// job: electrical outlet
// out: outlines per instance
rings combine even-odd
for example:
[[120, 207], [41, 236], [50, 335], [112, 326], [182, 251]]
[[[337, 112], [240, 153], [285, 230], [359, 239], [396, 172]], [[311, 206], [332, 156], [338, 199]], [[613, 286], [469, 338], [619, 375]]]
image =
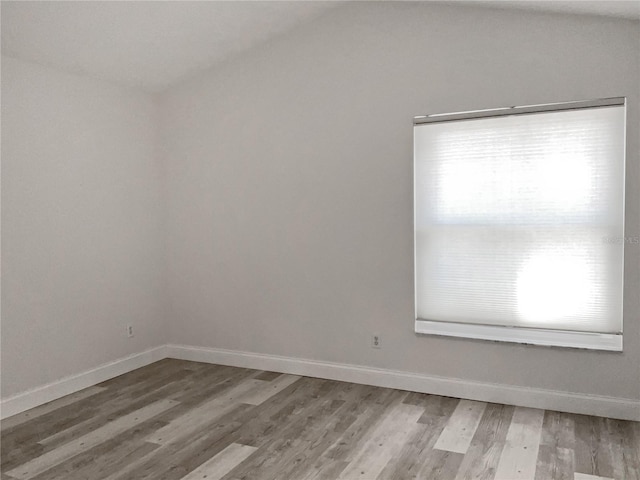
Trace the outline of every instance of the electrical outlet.
[[379, 334], [373, 334], [371, 338], [371, 347], [377, 349], [383, 348], [381, 346], [381, 338]]
[[127, 336], [129, 337], [133, 337], [134, 335], [134, 330], [132, 325], [127, 325]]

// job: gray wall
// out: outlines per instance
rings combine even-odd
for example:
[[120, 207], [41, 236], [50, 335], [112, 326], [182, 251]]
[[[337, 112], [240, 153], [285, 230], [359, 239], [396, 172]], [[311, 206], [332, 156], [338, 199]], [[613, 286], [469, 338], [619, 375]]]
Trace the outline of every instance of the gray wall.
[[[638, 165], [639, 33], [638, 22], [600, 18], [462, 8], [421, 3], [361, 2], [331, 11], [322, 18], [169, 91], [162, 99], [162, 131], [167, 178], [169, 286], [172, 305], [170, 338], [172, 342], [380, 367], [471, 380], [640, 399], [640, 247], [631, 244], [627, 249], [625, 283], [625, 349], [623, 354], [528, 346], [415, 335], [413, 331], [412, 198], [412, 117], [419, 114], [619, 96], [628, 96], [627, 235], [640, 235], [640, 169]], [[368, 346], [372, 332], [381, 334], [384, 348], [375, 351]]]
[[[165, 343], [163, 318], [161, 205], [160, 200], [161, 171], [157, 156], [157, 108], [151, 96], [12, 59], [2, 57], [2, 394], [3, 398], [151, 347]], [[127, 339], [125, 327], [129, 323], [135, 327], [135, 336]]]
[[[415, 335], [413, 329], [412, 198], [412, 116], [426, 113], [626, 95], [629, 100], [627, 188], [627, 235], [640, 235], [640, 186], [638, 110], [640, 95], [639, 22], [598, 18], [472, 9], [421, 3], [362, 2], [335, 9], [321, 18], [167, 92], [160, 99], [162, 152], [158, 152], [157, 106], [151, 96], [2, 57], [2, 398], [169, 341], [402, 370], [463, 379], [639, 399], [640, 391], [640, 246], [628, 245], [625, 278], [625, 351], [621, 354], [544, 348]], [[369, 348], [370, 334], [382, 335], [383, 349]], [[126, 338], [124, 326], [130, 322], [137, 329], [135, 338]]]

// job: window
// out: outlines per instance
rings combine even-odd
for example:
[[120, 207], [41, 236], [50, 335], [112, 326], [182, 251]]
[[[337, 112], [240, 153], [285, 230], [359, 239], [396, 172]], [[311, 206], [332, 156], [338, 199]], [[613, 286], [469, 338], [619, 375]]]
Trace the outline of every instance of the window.
[[416, 332], [421, 333], [537, 344], [622, 351], [622, 307], [623, 285], [625, 98], [614, 99], [499, 109], [417, 117], [414, 122], [415, 272]]

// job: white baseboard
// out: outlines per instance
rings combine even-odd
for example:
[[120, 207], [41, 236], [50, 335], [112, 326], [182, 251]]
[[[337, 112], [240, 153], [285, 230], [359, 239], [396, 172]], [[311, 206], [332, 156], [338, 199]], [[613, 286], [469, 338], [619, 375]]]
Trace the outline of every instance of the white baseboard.
[[4, 399], [0, 403], [0, 418], [6, 418], [94, 385], [152, 363], [167, 357], [166, 346], [163, 345], [107, 363], [81, 373], [63, 378], [54, 382], [32, 389]]
[[629, 420], [640, 421], [640, 400], [593, 395], [481, 382], [369, 367], [247, 352], [180, 345], [166, 345], [166, 355], [172, 358], [300, 375], [446, 396], [489, 402]]
[[5, 418], [65, 396], [165, 358], [172, 358], [300, 375], [467, 399], [622, 419], [640, 421], [640, 400], [593, 395], [481, 382], [363, 366], [230, 350], [180, 345], [165, 345], [122, 358], [95, 368], [4, 399], [0, 403], [0, 417]]

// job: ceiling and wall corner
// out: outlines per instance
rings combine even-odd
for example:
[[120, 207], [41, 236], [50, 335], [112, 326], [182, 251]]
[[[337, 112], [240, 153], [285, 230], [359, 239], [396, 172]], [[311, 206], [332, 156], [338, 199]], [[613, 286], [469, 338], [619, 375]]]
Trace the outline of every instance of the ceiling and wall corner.
[[[270, 40], [333, 9], [348, 5], [348, 1], [335, 0], [233, 1], [36, 1], [2, 0], [2, 54], [71, 72], [81, 74], [152, 92], [158, 92], [219, 64], [239, 53]], [[461, 0], [445, 2], [424, 0], [425, 3], [534, 11], [607, 16], [640, 20], [640, 1], [561, 1]]]
[[542, 1], [516, 0], [459, 0], [457, 3], [468, 6], [484, 6], [489, 8], [504, 9], [516, 9], [526, 11], [551, 12], [584, 15], [591, 15], [615, 17], [633, 19], [640, 19], [640, 1], [634, 0], [614, 0], [608, 1], [586, 0], [564, 0]]
[[337, 6], [339, 2], [313, 1], [292, 2], [288, 1], [140, 1], [42, 2], [2, 1], [2, 52], [6, 55], [65, 70], [72, 73], [83, 74], [146, 90], [150, 92], [159, 91], [181, 80], [282, 33], [294, 26], [311, 20], [330, 8]]

